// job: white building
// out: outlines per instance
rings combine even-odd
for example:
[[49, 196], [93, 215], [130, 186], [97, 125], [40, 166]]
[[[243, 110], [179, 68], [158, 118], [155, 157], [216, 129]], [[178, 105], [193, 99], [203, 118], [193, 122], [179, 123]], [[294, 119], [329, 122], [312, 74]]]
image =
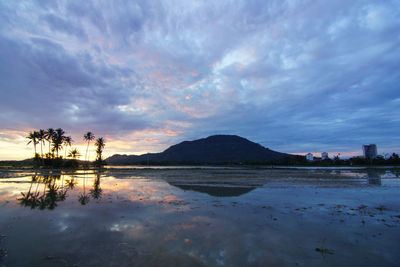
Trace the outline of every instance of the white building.
[[309, 161], [313, 161], [314, 159], [313, 154], [309, 153], [307, 154], [306, 155], [306, 159]]
[[363, 152], [364, 158], [369, 159], [375, 159], [377, 156], [377, 148], [376, 144], [370, 144], [368, 145], [363, 145], [362, 148], [363, 148]]
[[329, 159], [328, 153], [326, 152], [322, 152], [321, 155], [321, 160], [324, 160]]

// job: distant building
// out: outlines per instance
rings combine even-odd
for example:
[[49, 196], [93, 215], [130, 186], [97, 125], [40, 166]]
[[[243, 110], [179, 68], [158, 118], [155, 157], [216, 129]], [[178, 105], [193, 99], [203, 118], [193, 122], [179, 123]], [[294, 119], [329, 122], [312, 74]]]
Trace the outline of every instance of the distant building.
[[376, 144], [370, 144], [368, 145], [363, 145], [362, 148], [363, 148], [363, 152], [364, 158], [369, 159], [375, 159], [377, 156], [377, 148]]
[[321, 160], [324, 160], [329, 159], [328, 154], [327, 152], [322, 152], [321, 155]]
[[306, 155], [306, 159], [309, 161], [313, 161], [314, 159], [313, 154], [309, 153], [307, 154]]

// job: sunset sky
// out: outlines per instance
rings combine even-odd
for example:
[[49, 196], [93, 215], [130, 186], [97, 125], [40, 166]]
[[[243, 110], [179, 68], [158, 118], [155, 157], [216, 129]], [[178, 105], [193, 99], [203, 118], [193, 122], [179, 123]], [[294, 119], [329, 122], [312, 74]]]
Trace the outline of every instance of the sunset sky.
[[185, 140], [192, 140], [216, 134], [236, 134], [274, 150], [290, 153], [328, 152], [332, 154], [353, 155], [361, 154], [361, 144], [377, 143], [379, 153], [400, 151], [400, 0], [337, 0], [215, 1], [146, 1], [67, 1], [40, 0], [34, 1], [0, 1], [0, 160], [32, 157], [33, 146], [27, 146], [26, 134], [32, 130], [62, 127], [74, 139], [74, 143], [84, 155], [83, 133], [89, 131], [106, 139], [105, 156], [116, 153], [137, 154], [148, 152], [161, 152], [169, 146]]

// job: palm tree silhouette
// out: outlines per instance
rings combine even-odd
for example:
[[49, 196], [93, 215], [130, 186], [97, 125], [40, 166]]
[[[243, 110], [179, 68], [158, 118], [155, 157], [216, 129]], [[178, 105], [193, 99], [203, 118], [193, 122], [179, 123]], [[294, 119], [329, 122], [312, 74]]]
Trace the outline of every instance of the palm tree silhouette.
[[63, 141], [63, 143], [65, 146], [65, 156], [66, 158], [67, 148], [68, 146], [71, 147], [73, 141], [72, 140], [71, 136], [66, 136]]
[[75, 148], [71, 150], [70, 150], [67, 156], [70, 158], [75, 159], [79, 158], [81, 155], [79, 151]]
[[92, 134], [94, 133], [88, 132], [83, 136], [85, 137], [83, 137], [85, 141], [89, 142], [88, 143], [85, 155], [85, 162], [88, 158], [87, 156], [88, 154], [88, 149], [90, 141], [94, 140], [95, 138], [96, 137]]
[[51, 153], [50, 148], [51, 150], [51, 144], [53, 137], [55, 134], [55, 132], [53, 128], [49, 128], [45, 133], [45, 137], [46, 139], [49, 143], [49, 154]]
[[68, 161], [69, 166], [70, 166], [74, 168], [75, 168], [79, 166], [79, 161], [78, 163], [77, 158], [81, 156], [80, 152], [75, 148], [70, 150], [67, 156], [69, 157], [67, 158], [71, 158], [73, 159]]
[[38, 133], [35, 131], [31, 132], [30, 132], [26, 138], [28, 138], [30, 141], [26, 144], [29, 145], [31, 143], [33, 143], [34, 147], [35, 159], [37, 156], [36, 150], [36, 146], [39, 142], [38, 141]]
[[43, 146], [45, 139], [45, 135], [46, 137], [45, 131], [42, 129], [40, 129], [37, 133], [38, 141], [40, 141], [41, 147], [41, 151], [42, 165], [44, 165], [43, 150]]
[[96, 158], [96, 162], [97, 160], [100, 165], [102, 161], [102, 153], [105, 146], [105, 143], [103, 137], [101, 137], [97, 139], [95, 144], [97, 148], [96, 151], [97, 155]]
[[65, 136], [64, 137], [65, 132], [63, 129], [59, 128], [55, 130], [55, 134], [54, 134], [52, 139], [53, 147], [53, 151], [55, 151], [58, 159], [59, 154], [58, 153], [62, 148], [62, 146], [64, 142]]

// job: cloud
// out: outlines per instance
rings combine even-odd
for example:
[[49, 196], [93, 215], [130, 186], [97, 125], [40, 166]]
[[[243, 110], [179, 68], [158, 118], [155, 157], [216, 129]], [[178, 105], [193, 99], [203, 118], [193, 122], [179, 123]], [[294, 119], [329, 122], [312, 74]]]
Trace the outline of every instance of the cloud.
[[52, 31], [65, 33], [67, 35], [74, 35], [79, 38], [83, 41], [87, 41], [87, 37], [83, 30], [79, 27], [72, 24], [71, 23], [71, 22], [64, 19], [56, 16], [52, 14], [45, 14], [41, 19], [47, 23], [49, 27]]
[[[117, 143], [130, 142], [138, 145], [132, 151], [159, 151], [174, 143], [218, 133], [239, 134], [273, 149], [289, 152], [328, 151], [359, 151], [362, 143], [377, 143], [378, 147], [390, 151], [397, 150], [399, 125], [397, 113], [400, 103], [399, 79], [400, 7], [396, 1], [336, 1], [332, 2], [306, 1], [208, 1], [199, 3], [194, 1], [88, 1], [78, 4], [66, 1], [4, 2], [0, 4], [0, 85], [2, 92], [0, 103], [0, 128], [21, 130], [37, 128], [62, 127], [76, 136], [87, 130], [93, 130], [99, 135], [108, 136]], [[135, 141], [146, 133], [151, 136], [156, 135], [145, 147]]]

